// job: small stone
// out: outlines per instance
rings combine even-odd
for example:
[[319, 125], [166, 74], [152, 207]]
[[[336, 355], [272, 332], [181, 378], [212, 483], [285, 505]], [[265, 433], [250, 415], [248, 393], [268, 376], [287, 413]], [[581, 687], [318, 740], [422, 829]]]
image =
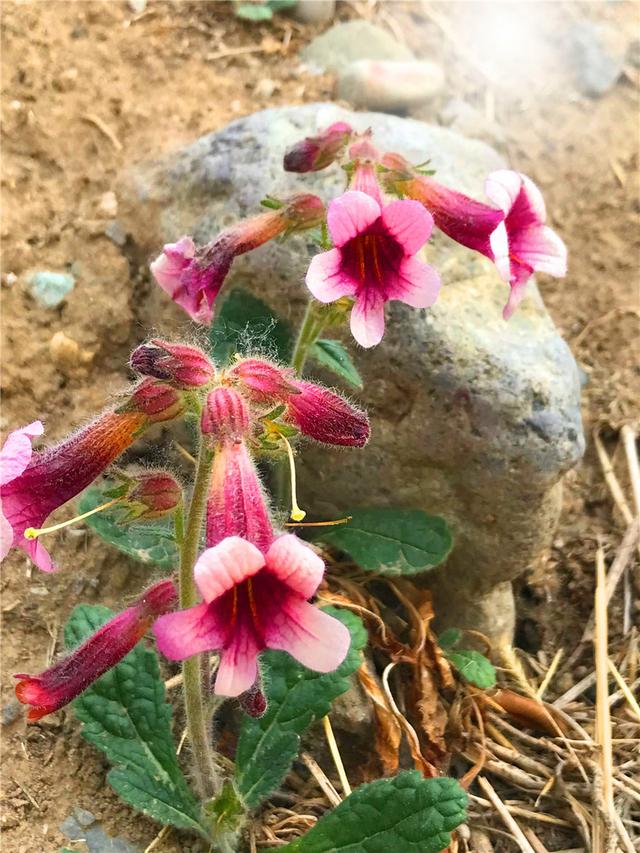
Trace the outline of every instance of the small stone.
[[117, 246], [122, 247], [126, 244], [127, 238], [127, 234], [119, 221], [114, 219], [108, 223], [104, 230], [104, 234]]
[[574, 67], [578, 89], [584, 94], [593, 97], [603, 95], [615, 84], [623, 69], [627, 47], [625, 40], [621, 32], [607, 24], [598, 24], [584, 19], [573, 26], [570, 35]]
[[65, 92], [73, 90], [75, 87], [78, 79], [79, 73], [77, 68], [73, 67], [64, 70], [58, 77], [53, 80], [53, 85], [58, 91]]
[[137, 15], [141, 14], [145, 11], [147, 4], [147, 0], [127, 0], [127, 4], [132, 12]]
[[2, 726], [7, 726], [11, 724], [21, 717], [23, 705], [18, 701], [14, 701], [3, 706], [1, 713], [1, 722]]
[[100, 198], [98, 206], [98, 211], [107, 218], [113, 218], [117, 217], [118, 207], [117, 197], [113, 191], [107, 191]]
[[392, 35], [385, 30], [366, 21], [354, 20], [348, 22], [336, 24], [320, 36], [312, 40], [301, 53], [303, 60], [314, 69], [320, 72], [329, 71], [340, 72], [351, 62], [363, 59], [408, 61], [414, 58], [410, 49], [396, 40]]
[[54, 308], [61, 304], [69, 293], [72, 291], [75, 285], [75, 277], [69, 274], [50, 272], [39, 272], [32, 275], [29, 280], [32, 295], [40, 305], [46, 308]]
[[10, 287], [14, 285], [18, 278], [16, 274], [12, 272], [8, 272], [2, 276], [2, 280], [4, 284]]
[[54, 334], [49, 343], [49, 350], [53, 363], [64, 371], [69, 371], [79, 367], [85, 367], [91, 363], [94, 357], [94, 353], [81, 349], [78, 343], [63, 332], [58, 332]]
[[300, 0], [287, 12], [291, 17], [300, 23], [307, 24], [320, 24], [327, 23], [333, 18], [335, 11], [335, 0]]
[[440, 91], [444, 83], [444, 74], [442, 68], [436, 64], [428, 61], [396, 61], [388, 60], [378, 61], [365, 59], [352, 62], [339, 73], [337, 85], [338, 96], [358, 108], [368, 108], [385, 112], [405, 111], [411, 107], [429, 100]]
[[254, 93], [257, 97], [270, 98], [274, 93], [278, 87], [276, 82], [269, 78], [262, 78], [256, 85], [254, 89]]

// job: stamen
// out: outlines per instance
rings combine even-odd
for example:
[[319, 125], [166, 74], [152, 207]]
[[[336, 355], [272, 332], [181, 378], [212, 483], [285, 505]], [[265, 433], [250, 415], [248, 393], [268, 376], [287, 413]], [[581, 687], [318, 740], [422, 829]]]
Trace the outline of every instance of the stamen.
[[312, 527], [333, 526], [348, 523], [352, 518], [352, 516], [348, 516], [340, 519], [317, 522], [297, 523], [285, 523], [284, 527]]
[[296, 488], [296, 478], [294, 458], [292, 448], [285, 435], [280, 436], [286, 447], [288, 455], [290, 468], [291, 486], [291, 500], [292, 508], [289, 516], [296, 522], [301, 522], [306, 516], [306, 512], [299, 507], [297, 503]]
[[121, 501], [123, 497], [116, 497], [108, 502], [71, 519], [48, 527], [37, 529], [32, 527], [25, 529], [23, 534], [26, 539], [33, 540], [44, 534], [56, 531], [71, 525], [101, 511], [105, 510]]

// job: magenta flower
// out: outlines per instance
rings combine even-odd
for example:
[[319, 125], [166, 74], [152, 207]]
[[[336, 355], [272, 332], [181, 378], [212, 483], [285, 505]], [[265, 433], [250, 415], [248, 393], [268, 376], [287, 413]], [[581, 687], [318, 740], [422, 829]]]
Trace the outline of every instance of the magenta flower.
[[370, 428], [367, 414], [353, 405], [336, 393], [310, 382], [295, 380], [293, 384], [297, 392], [287, 397], [287, 409], [283, 418], [295, 425], [302, 434], [322, 443], [340, 446], [365, 447], [370, 437]]
[[341, 156], [353, 132], [351, 126], [344, 122], [336, 122], [322, 131], [316, 136], [306, 138], [296, 143], [287, 150], [284, 156], [283, 166], [285, 171], [301, 173], [321, 170], [330, 165]]
[[130, 367], [141, 375], [162, 380], [179, 389], [188, 390], [200, 387], [209, 383], [215, 375], [215, 368], [207, 356], [199, 349], [188, 345], [172, 343], [155, 338], [137, 347], [132, 353], [130, 359]]
[[430, 236], [433, 218], [419, 203], [412, 201], [395, 201], [383, 207], [367, 194], [357, 191], [348, 191], [329, 204], [327, 223], [335, 248], [314, 257], [307, 272], [306, 283], [313, 296], [325, 304], [349, 295], [355, 299], [350, 322], [354, 338], [365, 348], [379, 343], [384, 333], [384, 304], [390, 300], [399, 300], [419, 309], [434, 304], [441, 281], [435, 269], [414, 257]]
[[556, 277], [565, 276], [567, 269], [567, 249], [560, 237], [546, 224], [546, 211], [543, 197], [534, 183], [523, 174], [509, 170], [500, 170], [489, 174], [485, 186], [486, 195], [505, 213], [504, 224], [499, 225], [492, 237], [494, 260], [501, 275], [510, 284], [511, 292], [503, 313], [505, 320], [509, 318], [524, 297], [526, 283], [534, 272], [546, 273]]
[[94, 634], [69, 655], [37, 676], [18, 674], [13, 677], [20, 680], [15, 689], [18, 701], [31, 706], [26, 719], [33, 722], [65, 706], [85, 690], [101, 676], [124, 658], [143, 637], [156, 617], [172, 609], [177, 604], [177, 593], [172, 580], [163, 580], [151, 587], [130, 607], [107, 622]]
[[344, 660], [350, 644], [350, 634], [344, 625], [307, 601], [315, 592], [323, 576], [324, 563], [312, 550], [292, 535], [286, 534], [275, 539], [265, 553], [253, 544], [237, 536], [227, 538], [201, 555], [194, 569], [195, 580], [204, 602], [186, 610], [161, 616], [153, 626], [159, 650], [169, 659], [180, 660], [205, 651], [220, 651], [221, 658], [214, 689], [218, 695], [237, 696], [253, 687], [258, 675], [257, 656], [266, 648], [284, 650], [310, 669], [321, 672], [333, 671]]
[[[25, 427], [11, 432], [7, 438], [0, 452], [0, 489], [15, 481], [29, 465], [32, 455], [32, 440], [43, 434], [44, 429], [41, 421], [35, 421]], [[14, 542], [14, 529], [11, 522], [6, 516], [1, 502], [0, 504], [0, 561], [6, 557]], [[37, 558], [46, 564], [48, 557], [40, 553]]]

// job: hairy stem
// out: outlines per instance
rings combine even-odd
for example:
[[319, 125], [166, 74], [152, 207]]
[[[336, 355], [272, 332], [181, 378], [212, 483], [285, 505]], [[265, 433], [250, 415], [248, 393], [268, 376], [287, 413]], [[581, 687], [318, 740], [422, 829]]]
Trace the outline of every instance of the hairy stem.
[[[195, 764], [195, 772], [198, 789], [208, 799], [219, 791], [220, 783], [212, 758], [207, 728], [207, 720], [203, 703], [201, 654], [185, 660], [182, 665], [184, 698], [187, 722], [187, 729]], [[209, 480], [213, 457], [211, 450], [201, 440], [193, 492], [187, 520], [185, 533], [180, 549], [180, 562], [179, 585], [180, 607], [184, 609], [191, 607], [197, 602], [197, 594], [193, 574], [193, 568], [197, 558], [208, 492]]]
[[318, 316], [317, 309], [317, 303], [312, 299], [308, 303], [300, 328], [292, 356], [291, 361], [291, 365], [298, 376], [301, 376], [310, 348], [317, 339], [323, 327], [323, 323]]

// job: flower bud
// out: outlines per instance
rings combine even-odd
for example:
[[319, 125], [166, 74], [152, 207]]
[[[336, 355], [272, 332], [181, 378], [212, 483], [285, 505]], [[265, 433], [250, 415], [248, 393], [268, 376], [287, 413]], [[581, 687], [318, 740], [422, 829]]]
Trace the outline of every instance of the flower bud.
[[283, 164], [285, 171], [301, 173], [322, 170], [331, 164], [340, 157], [353, 131], [350, 125], [345, 122], [336, 122], [322, 131], [316, 136], [310, 136], [296, 143], [285, 152]]
[[162, 517], [171, 513], [182, 503], [183, 494], [181, 486], [172, 475], [164, 471], [156, 470], [137, 474], [130, 484], [126, 495], [122, 501], [122, 506], [128, 510], [125, 522], [136, 520], [149, 520]]
[[184, 401], [182, 393], [163, 382], [152, 378], [144, 379], [134, 390], [128, 402], [120, 410], [132, 410], [145, 414], [150, 423], [158, 423], [173, 419], [184, 412]]
[[297, 194], [283, 201], [283, 206], [279, 212], [285, 224], [287, 233], [313, 228], [321, 224], [325, 218], [325, 209], [324, 204], [318, 196], [311, 194]]
[[287, 399], [289, 395], [299, 393], [292, 383], [293, 377], [292, 371], [282, 369], [265, 360], [254, 358], [248, 358], [237, 362], [229, 372], [229, 376], [241, 383], [243, 392], [255, 403], [267, 405], [274, 405]]
[[137, 347], [130, 356], [130, 367], [140, 374], [162, 380], [179, 389], [192, 389], [206, 384], [214, 377], [215, 370], [211, 362], [201, 350], [187, 345], [169, 343], [156, 338]]
[[300, 393], [289, 397], [285, 419], [292, 421], [303, 434], [320, 442], [333, 445], [362, 447], [368, 442], [370, 434], [369, 421], [366, 413], [347, 402], [344, 398], [333, 392], [312, 383], [295, 380], [294, 384]]
[[267, 709], [267, 699], [262, 689], [258, 684], [259, 676], [252, 688], [246, 691], [239, 696], [239, 703], [243, 711], [249, 716], [253, 718], [259, 718], [263, 716]]
[[245, 403], [241, 397], [234, 389], [222, 386], [215, 389], [208, 394], [201, 416], [201, 429], [203, 434], [211, 437], [214, 442], [239, 442], [246, 436], [249, 430], [249, 416]]

